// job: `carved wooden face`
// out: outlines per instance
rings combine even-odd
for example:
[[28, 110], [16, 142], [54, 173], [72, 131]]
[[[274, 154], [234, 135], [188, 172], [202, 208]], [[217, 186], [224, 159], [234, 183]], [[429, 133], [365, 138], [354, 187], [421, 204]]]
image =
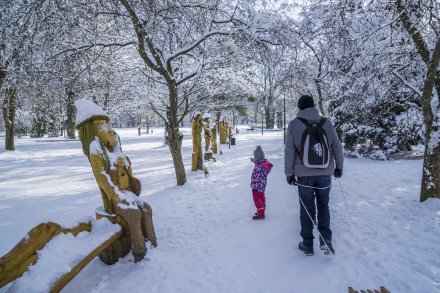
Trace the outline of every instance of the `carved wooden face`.
[[113, 147], [115, 146], [117, 142], [117, 138], [114, 136], [113, 131], [109, 124], [104, 120], [98, 120], [98, 119], [93, 121], [96, 133], [100, 141], [107, 147]]
[[194, 119], [195, 121], [196, 122], [201, 122], [201, 117], [202, 119], [201, 115], [197, 115], [197, 117], [196, 115]]

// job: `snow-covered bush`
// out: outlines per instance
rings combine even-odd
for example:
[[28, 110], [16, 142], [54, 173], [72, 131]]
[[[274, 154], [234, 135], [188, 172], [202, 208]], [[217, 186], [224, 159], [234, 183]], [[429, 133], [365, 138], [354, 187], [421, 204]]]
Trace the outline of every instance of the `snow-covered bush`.
[[389, 98], [391, 99], [378, 100], [371, 104], [361, 103], [352, 103], [348, 102], [334, 109], [333, 113], [335, 126], [347, 153], [354, 156], [363, 156], [378, 160], [388, 159], [394, 154], [403, 151], [411, 150], [411, 146], [423, 143], [423, 121], [421, 111], [416, 102], [408, 98]]

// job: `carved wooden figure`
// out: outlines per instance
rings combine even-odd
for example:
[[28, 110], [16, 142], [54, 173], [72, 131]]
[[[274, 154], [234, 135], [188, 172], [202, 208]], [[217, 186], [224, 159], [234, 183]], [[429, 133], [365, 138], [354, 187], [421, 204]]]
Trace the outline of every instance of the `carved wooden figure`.
[[[120, 217], [126, 238], [122, 237], [119, 241], [122, 246], [130, 243], [132, 253], [136, 262], [143, 259], [147, 251], [145, 240], [149, 240], [153, 246], [157, 246], [152, 217], [152, 210], [150, 206], [138, 198], [141, 188], [139, 180], [132, 176], [131, 161], [122, 152], [119, 137], [108, 124], [109, 118], [102, 109], [90, 100], [83, 99], [76, 102], [77, 112], [76, 126], [78, 130], [84, 153], [88, 158], [101, 193], [105, 211], [110, 214], [114, 214]], [[110, 252], [106, 250], [100, 259], [107, 263], [113, 263], [128, 253], [129, 249], [114, 249]]]
[[[149, 240], [153, 246], [157, 246], [152, 217], [152, 210], [150, 206], [138, 198], [141, 188], [140, 181], [132, 176], [131, 161], [121, 152], [119, 137], [111, 128], [108, 123], [109, 117], [102, 109], [90, 100], [82, 99], [74, 103], [77, 109], [76, 125], [82, 144], [84, 153], [89, 160], [101, 192], [105, 210], [96, 215], [97, 219], [104, 217], [108, 218], [111, 222], [120, 225], [114, 225], [102, 219], [99, 223], [93, 219], [86, 222], [79, 223], [72, 227], [64, 227], [56, 223], [51, 222], [41, 223], [28, 232], [26, 236], [5, 255], [0, 258], [0, 288], [9, 283], [16, 280], [12, 286], [13, 290], [25, 290], [19, 286], [31, 286], [30, 282], [44, 273], [48, 283], [40, 283], [38, 288], [32, 288], [39, 292], [58, 292], [69, 282], [89, 263], [97, 256], [107, 264], [113, 264], [120, 258], [128, 254], [131, 250], [136, 261], [142, 260], [146, 252], [145, 240]], [[41, 269], [39, 258], [45, 255], [45, 246], [50, 240], [52, 245], [48, 253], [57, 249], [65, 253], [65, 266], [45, 272]], [[75, 248], [69, 251], [70, 247], [65, 247], [59, 244], [64, 244], [64, 240], [58, 241], [60, 234], [71, 234], [76, 237], [80, 233], [88, 233], [75, 240], [76, 246], [82, 241], [87, 242], [82, 251]], [[94, 245], [87, 243], [89, 239]]]
[[210, 122], [210, 115], [208, 114], [204, 114], [203, 117], [203, 127], [205, 143], [205, 152], [210, 152], [210, 146], [212, 134], [211, 135]]
[[220, 122], [219, 129], [220, 140], [220, 144], [227, 144], [227, 132], [226, 123], [224, 120]]
[[192, 163], [192, 171], [203, 170], [203, 158], [202, 145], [201, 147], [202, 141], [202, 136], [201, 138], [202, 132], [202, 116], [201, 114], [197, 114], [194, 119], [193, 123], [192, 124], [192, 140], [193, 144]]
[[213, 154], [217, 154], [217, 126], [214, 122], [211, 129], [211, 150]]
[[229, 140], [232, 133], [231, 130], [231, 125], [230, 127], [229, 122], [226, 121], [225, 123], [225, 127], [226, 137], [227, 143], [229, 143]]

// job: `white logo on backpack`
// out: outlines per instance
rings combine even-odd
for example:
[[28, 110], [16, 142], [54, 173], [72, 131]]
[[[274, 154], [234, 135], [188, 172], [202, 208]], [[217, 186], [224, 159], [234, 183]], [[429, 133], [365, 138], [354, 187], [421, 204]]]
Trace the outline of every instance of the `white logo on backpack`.
[[319, 143], [318, 143], [314, 145], [313, 148], [313, 149], [318, 156], [321, 157], [322, 157], [323, 153], [321, 144]]

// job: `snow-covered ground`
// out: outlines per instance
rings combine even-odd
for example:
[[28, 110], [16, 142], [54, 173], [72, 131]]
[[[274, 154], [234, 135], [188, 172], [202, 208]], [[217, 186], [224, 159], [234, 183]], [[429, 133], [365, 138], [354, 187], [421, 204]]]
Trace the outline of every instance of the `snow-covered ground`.
[[[333, 240], [336, 256], [326, 256], [319, 253], [315, 241], [315, 256], [307, 257], [296, 248], [300, 240], [299, 203], [295, 189], [286, 184], [283, 168], [283, 132], [247, 132], [243, 129], [237, 137], [237, 145], [230, 148], [222, 147], [223, 155], [218, 155], [218, 162], [208, 164], [210, 174], [206, 178], [202, 172], [190, 172], [191, 141], [189, 129], [184, 129], [185, 136], [183, 151], [188, 181], [183, 187], [176, 187], [173, 167], [168, 148], [162, 145], [162, 130], [156, 128], [153, 134], [138, 137], [135, 129], [117, 130], [121, 137], [123, 150], [132, 160], [134, 174], [143, 184], [142, 196], [153, 208], [158, 247], [150, 249], [145, 260], [138, 264], [133, 263], [131, 254], [113, 266], [107, 266], [95, 258], [62, 292], [319, 292], [334, 293], [346, 292], [349, 286], [359, 289], [377, 289], [383, 285], [393, 292], [440, 292], [440, 201], [431, 199], [423, 203], [419, 202], [422, 160], [373, 161], [364, 159], [346, 159], [341, 185], [335, 179], [331, 194], [330, 206], [332, 218]], [[50, 220], [63, 224], [70, 224], [94, 214], [95, 208], [101, 205], [101, 197], [88, 161], [82, 153], [80, 142], [60, 139], [24, 139], [16, 140], [16, 152], [0, 151], [0, 255], [7, 253], [31, 228], [43, 221]], [[268, 179], [266, 220], [252, 221], [254, 210], [249, 183], [253, 165], [249, 160], [256, 145], [261, 145], [267, 157], [275, 166]]]

